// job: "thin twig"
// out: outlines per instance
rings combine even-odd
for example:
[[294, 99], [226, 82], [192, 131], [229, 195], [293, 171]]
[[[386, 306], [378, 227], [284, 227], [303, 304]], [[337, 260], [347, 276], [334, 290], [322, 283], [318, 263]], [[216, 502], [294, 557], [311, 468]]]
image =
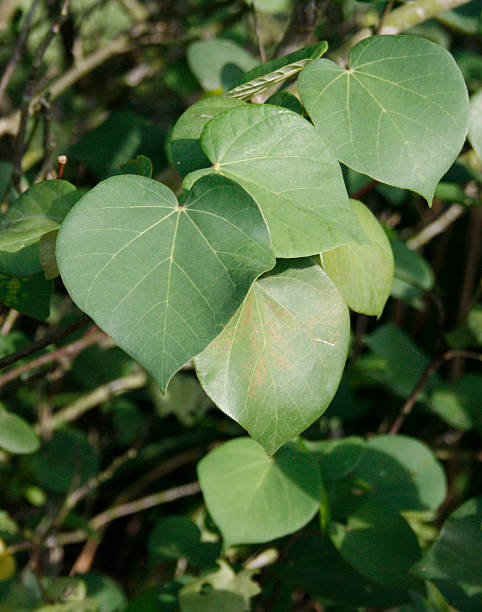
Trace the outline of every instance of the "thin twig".
[[9, 334], [17, 319], [20, 315], [20, 312], [12, 308], [8, 312], [3, 323], [2, 324], [0, 332], [1, 335], [5, 336]]
[[349, 197], [353, 199], [358, 199], [362, 197], [367, 193], [374, 189], [374, 187], [380, 182], [376, 180], [372, 180], [362, 187], [350, 195]]
[[281, 57], [302, 48], [310, 42], [322, 13], [326, 8], [327, 0], [298, 0], [293, 9], [287, 29], [275, 52], [275, 57]]
[[39, 0], [33, 0], [31, 7], [25, 18], [22, 30], [19, 36], [13, 53], [4, 71], [0, 80], [0, 104], [13, 73], [20, 59], [24, 46], [25, 41], [30, 30], [34, 13], [38, 4]]
[[266, 53], [261, 33], [257, 16], [256, 9], [254, 3], [250, 3], [250, 10], [252, 18], [254, 32], [257, 43], [261, 63], [265, 63], [267, 60]]
[[40, 99], [40, 113], [42, 118], [43, 134], [43, 155], [44, 159], [40, 170], [35, 178], [35, 182], [39, 182], [47, 177], [48, 173], [52, 170], [52, 157], [56, 142], [51, 130], [52, 115], [50, 102], [45, 98]]
[[63, 361], [66, 359], [72, 359], [88, 347], [107, 337], [104, 332], [99, 331], [95, 332], [95, 325], [86, 332], [82, 338], [69, 344], [52, 351], [32, 360], [27, 363], [10, 370], [0, 377], [0, 388], [9, 382], [17, 378], [26, 372], [54, 361]]
[[376, 34], [380, 34], [382, 30], [385, 21], [392, 9], [394, 4], [394, 0], [390, 0], [390, 1], [386, 3], [385, 7], [381, 16], [377, 27]]
[[38, 75], [45, 52], [53, 39], [60, 29], [60, 26], [67, 16], [69, 0], [64, 0], [58, 14], [53, 20], [51, 26], [38, 46], [27, 80], [23, 93], [20, 109], [20, 115], [19, 126], [16, 138], [14, 152], [12, 181], [15, 187], [19, 190], [22, 171], [22, 161], [25, 150], [25, 137], [30, 108], [36, 84], [38, 79]]
[[[112, 521], [156, 506], [199, 493], [201, 489], [199, 483], [196, 481], [194, 482], [168, 489], [109, 509], [97, 515], [88, 522], [89, 529], [98, 530], [107, 524]], [[46, 539], [46, 546], [58, 546], [85, 541], [89, 536], [85, 530], [81, 529], [70, 532], [51, 536]]]
[[388, 432], [391, 435], [397, 434], [401, 427], [405, 419], [411, 412], [416, 402], [418, 396], [425, 386], [430, 378], [441, 365], [452, 359], [462, 357], [482, 361], [482, 354], [470, 351], [454, 349], [442, 353], [438, 352], [436, 353], [421, 375], [410, 395], [402, 407], [399, 414]]
[[76, 420], [88, 411], [105, 402], [114, 397], [145, 386], [147, 382], [147, 375], [143, 370], [137, 373], [113, 380], [99, 387], [71, 404], [48, 417], [43, 421], [42, 425], [37, 424], [34, 431], [39, 432], [45, 428], [53, 430], [68, 422]]
[[49, 345], [59, 341], [76, 331], [91, 323], [91, 318], [84, 316], [71, 323], [62, 327], [49, 330], [44, 336], [44, 337], [13, 353], [9, 354], [2, 358], [0, 358], [0, 370], [36, 352]]
[[436, 236], [443, 232], [458, 218], [463, 214], [466, 208], [460, 204], [454, 203], [446, 210], [434, 220], [411, 238], [405, 242], [410, 249], [415, 250], [423, 246], [433, 239]]

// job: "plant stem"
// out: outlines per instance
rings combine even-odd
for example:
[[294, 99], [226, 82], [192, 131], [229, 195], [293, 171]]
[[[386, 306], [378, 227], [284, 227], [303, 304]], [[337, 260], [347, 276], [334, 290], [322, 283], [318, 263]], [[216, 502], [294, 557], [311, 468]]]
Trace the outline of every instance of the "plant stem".
[[254, 4], [253, 2], [250, 6], [254, 32], [257, 43], [261, 63], [265, 63], [267, 60], [266, 53], [264, 45], [262, 38], [256, 11]]
[[288, 26], [276, 50], [275, 57], [281, 57], [297, 50], [309, 43], [317, 25], [322, 12], [326, 8], [327, 0], [298, 0], [293, 9]]
[[425, 245], [436, 236], [443, 232], [448, 227], [458, 218], [461, 216], [466, 209], [460, 204], [454, 203], [433, 221], [407, 241], [406, 244], [410, 249], [415, 250]]
[[442, 353], [438, 352], [433, 358], [422, 373], [410, 395], [404, 404], [399, 414], [388, 432], [391, 436], [398, 433], [405, 419], [411, 412], [419, 394], [423, 390], [429, 379], [441, 365], [452, 359], [462, 357], [482, 361], [482, 354], [464, 350], [457, 350], [453, 349]]
[[25, 41], [30, 30], [33, 16], [37, 7], [39, 0], [33, 0], [31, 7], [25, 18], [22, 30], [19, 36], [13, 53], [4, 71], [0, 80], [0, 103], [1, 103], [3, 96], [13, 73], [20, 59], [24, 46]]
[[20, 190], [20, 182], [22, 171], [22, 160], [25, 150], [25, 137], [30, 108], [36, 84], [38, 79], [38, 75], [45, 52], [53, 39], [60, 29], [60, 26], [67, 16], [69, 0], [64, 0], [58, 14], [53, 20], [51, 25], [44, 37], [40, 43], [35, 55], [27, 80], [23, 93], [22, 98], [18, 128], [15, 144], [13, 163], [14, 167], [13, 172], [12, 181], [17, 190]]
[[84, 316], [69, 324], [59, 328], [52, 329], [46, 333], [44, 337], [15, 352], [0, 358], [0, 370], [19, 360], [32, 354], [51, 344], [59, 341], [81, 328], [91, 323], [91, 318]]
[[466, 4], [471, 0], [417, 0], [399, 7], [387, 15], [380, 30], [379, 34], [397, 34], [406, 30], [418, 24], [422, 23], [444, 11]]
[[47, 429], [54, 430], [66, 423], [76, 420], [88, 411], [116, 396], [137, 389], [142, 388], [147, 382], [147, 376], [144, 371], [139, 371], [138, 373], [116, 379], [99, 387], [51, 416], [47, 417], [42, 423], [35, 426], [35, 430], [38, 434], [41, 430]]

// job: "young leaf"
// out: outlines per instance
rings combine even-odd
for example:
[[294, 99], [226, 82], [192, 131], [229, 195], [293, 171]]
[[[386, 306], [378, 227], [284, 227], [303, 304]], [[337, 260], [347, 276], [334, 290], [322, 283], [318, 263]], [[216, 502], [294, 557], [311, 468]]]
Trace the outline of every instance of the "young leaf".
[[349, 335], [349, 320], [347, 308], [338, 290], [321, 268], [310, 260], [279, 262], [273, 273], [259, 280], [254, 284], [243, 305], [221, 333], [195, 361], [198, 377], [205, 390], [222, 411], [241, 424], [262, 447], [271, 455], [283, 444], [304, 430], [320, 416], [329, 404], [339, 384], [347, 354]]
[[55, 179], [35, 184], [23, 193], [12, 205], [0, 221], [0, 272], [12, 276], [24, 277], [33, 275], [42, 271], [39, 259], [39, 242], [42, 235], [59, 228], [66, 214], [81, 195], [79, 191], [67, 181]]
[[227, 39], [212, 39], [193, 42], [187, 49], [187, 60], [191, 70], [198, 80], [205, 91], [222, 90], [228, 90], [247, 71], [256, 66], [257, 62], [250, 54], [237, 44]]
[[302, 72], [299, 79], [300, 96], [322, 138], [339, 160], [358, 171], [382, 182], [417, 192], [430, 204], [436, 185], [454, 161], [464, 143], [468, 124], [468, 97], [462, 74], [449, 52], [424, 38], [409, 36], [384, 36], [366, 38], [352, 48], [349, 55], [349, 67], [345, 69], [331, 61], [323, 59], [311, 62]]
[[101, 182], [84, 197], [66, 219], [58, 236], [57, 257], [62, 279], [75, 302], [115, 339], [119, 346], [151, 371], [164, 392], [172, 375], [186, 362], [205, 348], [220, 331], [242, 302], [255, 278], [275, 264], [266, 226], [256, 204], [243, 188], [223, 177], [209, 176], [197, 182], [183, 204], [179, 205], [175, 196], [166, 186], [146, 177], [123, 175]]
[[248, 99], [255, 95], [259, 94], [273, 86], [281, 83], [299, 73], [309, 62], [322, 56], [326, 51], [328, 46], [325, 40], [308, 46], [283, 57], [276, 58], [264, 64], [257, 66], [245, 74], [224, 96], [240, 99]]
[[7, 411], [4, 407], [0, 405], [0, 448], [1, 448], [11, 453], [22, 454], [34, 453], [39, 447], [40, 442], [33, 430], [25, 420], [13, 413]]
[[171, 153], [175, 167], [181, 176], [185, 176], [190, 172], [210, 166], [210, 162], [201, 147], [200, 138], [203, 129], [207, 122], [224, 111], [243, 104], [243, 102], [223, 96], [217, 96], [199, 100], [188, 108], [179, 118], [175, 124], [170, 139]]
[[269, 227], [276, 257], [301, 257], [318, 253], [352, 241], [367, 241], [350, 206], [339, 166], [323, 143], [310, 123], [291, 111], [268, 105], [244, 105], [225, 112], [211, 120], [205, 127], [201, 136], [202, 147], [213, 164], [213, 171], [235, 180], [245, 188], [258, 203]]
[[318, 468], [315, 460], [292, 443], [286, 445], [273, 457], [267, 456], [261, 446], [248, 438], [239, 438], [230, 441], [217, 448], [202, 459], [198, 465], [198, 476], [208, 510], [223, 534], [225, 545], [266, 542], [297, 530], [307, 523], [317, 512], [320, 502], [320, 484]]
[[370, 241], [369, 245], [360, 245], [354, 242], [336, 248], [322, 254], [322, 263], [324, 268], [341, 292], [349, 307], [356, 312], [379, 317], [390, 294], [394, 271], [394, 261], [390, 244], [383, 229], [368, 208], [363, 203], [351, 199], [351, 204], [365, 234]]

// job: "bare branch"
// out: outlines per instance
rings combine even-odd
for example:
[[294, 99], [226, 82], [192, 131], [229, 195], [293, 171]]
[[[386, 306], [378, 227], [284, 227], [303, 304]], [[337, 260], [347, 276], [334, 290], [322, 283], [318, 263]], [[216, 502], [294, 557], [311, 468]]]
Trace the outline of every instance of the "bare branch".
[[0, 358], [0, 370], [19, 360], [32, 354], [51, 344], [59, 341], [81, 328], [89, 324], [91, 320], [88, 316], [83, 316], [72, 323], [62, 327], [57, 327], [48, 331], [44, 337], [15, 352]]

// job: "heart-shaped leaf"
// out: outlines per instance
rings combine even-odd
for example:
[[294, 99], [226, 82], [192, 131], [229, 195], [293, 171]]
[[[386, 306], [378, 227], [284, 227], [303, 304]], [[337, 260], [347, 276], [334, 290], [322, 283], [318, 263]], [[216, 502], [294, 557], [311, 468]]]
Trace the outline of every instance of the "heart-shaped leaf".
[[274, 265], [268, 231], [255, 202], [240, 186], [222, 177], [210, 176], [197, 182], [182, 206], [167, 187], [147, 177], [123, 175], [102, 182], [89, 192], [66, 218], [57, 239], [57, 255], [61, 276], [73, 300], [126, 351], [150, 371], [164, 392], [172, 375], [185, 363], [209, 344], [239, 307], [256, 277]]
[[277, 257], [301, 257], [318, 253], [352, 241], [367, 241], [350, 206], [339, 165], [325, 146], [310, 123], [295, 113], [282, 108], [268, 105], [243, 105], [220, 114], [207, 124], [201, 136], [202, 147], [213, 164], [213, 170], [238, 182], [250, 193], [260, 206], [270, 230], [274, 250]]
[[244, 102], [223, 96], [216, 96], [199, 100], [188, 108], [179, 118], [174, 126], [170, 140], [171, 153], [174, 166], [181, 176], [186, 176], [189, 172], [210, 166], [209, 161], [201, 147], [200, 138], [203, 129], [208, 121], [224, 111], [243, 104]]
[[349, 337], [349, 322], [348, 311], [342, 297], [334, 284], [318, 265], [309, 260], [281, 261], [272, 274], [257, 281], [253, 286], [244, 303], [223, 331], [195, 361], [197, 373], [202, 386], [220, 409], [242, 425], [256, 441], [271, 455], [283, 444], [305, 429], [322, 414], [329, 404], [338, 386], [346, 359]]
[[367, 245], [360, 245], [355, 242], [335, 248], [322, 254], [322, 262], [324, 268], [341, 292], [349, 307], [354, 311], [368, 315], [380, 316], [391, 291], [394, 269], [394, 260], [390, 244], [383, 229], [368, 208], [363, 204], [355, 200], [351, 200], [352, 207], [366, 235], [371, 243]]
[[441, 47], [421, 37], [384, 35], [367, 38], [353, 47], [349, 55], [349, 67], [345, 69], [329, 60], [315, 60], [303, 69], [299, 79], [300, 96], [322, 138], [340, 161], [360, 172], [387, 184], [410, 189], [422, 195], [430, 204], [437, 184], [453, 162], [464, 143], [468, 124], [468, 96], [462, 75], [450, 53]]
[[35, 184], [22, 194], [13, 204], [0, 221], [0, 272], [12, 276], [24, 277], [33, 275], [43, 270], [39, 261], [39, 241], [44, 234], [59, 228], [66, 214], [80, 197], [80, 192], [68, 182], [63, 180], [50, 180]]
[[223, 534], [226, 546], [233, 544], [265, 542], [293, 532], [307, 523], [316, 513], [320, 504], [320, 482], [317, 464], [311, 455], [302, 451], [293, 443], [286, 445], [273, 457], [267, 456], [262, 447], [249, 438], [239, 438], [230, 441], [217, 448], [202, 459], [198, 465], [198, 476], [208, 510]]

